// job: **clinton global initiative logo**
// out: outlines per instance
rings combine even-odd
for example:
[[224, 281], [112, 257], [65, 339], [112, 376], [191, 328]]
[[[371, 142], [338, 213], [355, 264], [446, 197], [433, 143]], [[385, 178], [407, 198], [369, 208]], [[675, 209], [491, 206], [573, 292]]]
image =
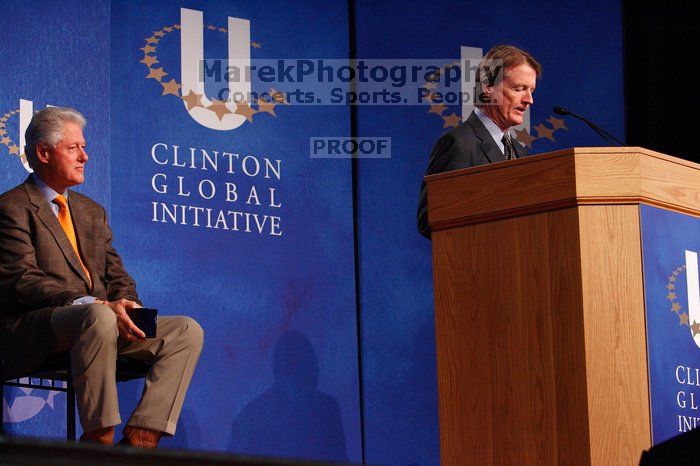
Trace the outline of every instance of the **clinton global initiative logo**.
[[[219, 92], [218, 98], [209, 98], [205, 92], [205, 82], [200, 76], [201, 67], [204, 61], [204, 33], [220, 35], [227, 34], [228, 50], [228, 60], [250, 67], [251, 48], [262, 48], [261, 44], [250, 40], [250, 20], [228, 17], [227, 27], [222, 27], [211, 24], [205, 26], [202, 11], [181, 8], [180, 24], [164, 26], [145, 39], [145, 46], [139, 49], [143, 52], [143, 57], [139, 62], [147, 66], [148, 72], [145, 78], [154, 80], [160, 85], [161, 95], [181, 99], [188, 114], [196, 121], [207, 128], [224, 131], [235, 129], [247, 122], [252, 123], [258, 116], [276, 117], [275, 107], [280, 104], [287, 104], [284, 94], [271, 89], [258, 95], [253, 102], [248, 102], [248, 96], [252, 96], [251, 81], [230, 82], [226, 93]], [[170, 76], [164, 65], [159, 62], [158, 48], [166, 44], [170, 34], [180, 34], [181, 73], [180, 82]]]
[[685, 264], [681, 265], [672, 271], [668, 277], [666, 288], [668, 292], [666, 299], [671, 303], [670, 312], [674, 314], [674, 321], [678, 326], [687, 328], [696, 345], [700, 348], [700, 287], [698, 263], [698, 253], [694, 251], [685, 250]]
[[12, 139], [8, 131], [8, 120], [19, 113], [19, 108], [6, 113], [0, 117], [0, 145], [4, 146], [9, 151], [9, 155], [18, 157], [26, 164], [26, 157], [24, 153], [20, 153], [20, 148], [17, 142]]
[[[27, 172], [33, 172], [27, 161], [26, 156], [23, 150], [25, 146], [25, 132], [30, 122], [33, 115], [33, 102], [29, 100], [20, 99], [19, 108], [10, 111], [0, 116], [0, 146], [2, 146], [7, 150], [7, 154], [14, 157], [17, 157]], [[13, 138], [13, 134], [16, 134], [16, 139]]]
[[[476, 47], [461, 46], [461, 61], [445, 64], [430, 78], [421, 86], [424, 91], [422, 98], [429, 103], [428, 114], [433, 114], [442, 120], [442, 128], [446, 129], [458, 126], [461, 122], [466, 120], [475, 107], [474, 102], [478, 99], [479, 85], [476, 70], [483, 56], [483, 49]], [[530, 113], [529, 107], [524, 115], [522, 124], [513, 128], [516, 138], [522, 145], [532, 149], [533, 142], [539, 139], [547, 139], [555, 143], [554, 133], [560, 130], [569, 131], [563, 119], [550, 116], [546, 121], [534, 126], [535, 135], [531, 134]], [[455, 72], [464, 76], [471, 76], [467, 79], [461, 79], [461, 88], [459, 92], [443, 92], [438, 87], [437, 83], [442, 81], [441, 77]], [[449, 107], [456, 104], [461, 104], [461, 116]], [[455, 70], [461, 66], [462, 70]]]

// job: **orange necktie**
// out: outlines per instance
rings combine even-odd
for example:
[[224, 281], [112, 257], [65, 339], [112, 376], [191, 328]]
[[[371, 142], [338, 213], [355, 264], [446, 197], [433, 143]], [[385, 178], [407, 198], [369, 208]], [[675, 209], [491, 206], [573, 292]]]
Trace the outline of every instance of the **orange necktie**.
[[69, 208], [65, 197], [59, 194], [53, 201], [59, 206], [58, 219], [76, 253], [82, 267], [86, 274], [90, 288], [92, 288], [91, 278], [88, 270], [83, 261], [78, 248], [76, 235]]

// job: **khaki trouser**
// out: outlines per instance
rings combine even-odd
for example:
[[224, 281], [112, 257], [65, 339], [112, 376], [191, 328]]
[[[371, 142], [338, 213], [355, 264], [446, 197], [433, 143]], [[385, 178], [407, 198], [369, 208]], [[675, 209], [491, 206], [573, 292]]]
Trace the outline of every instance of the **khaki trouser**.
[[185, 316], [159, 317], [156, 336], [141, 343], [133, 343], [119, 337], [115, 315], [110, 308], [102, 304], [62, 306], [54, 311], [51, 323], [55, 338], [54, 352], [70, 351], [71, 365], [79, 415], [83, 430], [87, 432], [101, 428], [119, 425], [121, 421], [119, 411], [115, 372], [117, 355], [153, 364], [147, 375], [142, 397], [127, 424], [131, 426], [143, 428], [174, 435], [185, 395], [201, 351], [203, 340], [203, 332], [197, 321]]

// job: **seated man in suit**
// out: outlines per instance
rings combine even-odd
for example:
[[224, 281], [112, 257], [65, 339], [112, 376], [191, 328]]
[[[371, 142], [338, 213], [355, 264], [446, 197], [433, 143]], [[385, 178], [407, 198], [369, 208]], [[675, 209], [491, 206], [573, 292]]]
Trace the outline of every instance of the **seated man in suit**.
[[[529, 152], [518, 143], [513, 141], [510, 132], [511, 127], [522, 124], [524, 113], [533, 102], [536, 80], [541, 74], [541, 66], [530, 54], [516, 47], [508, 45], [500, 45], [491, 49], [483, 58], [479, 65], [479, 82], [481, 86], [481, 95], [477, 97], [476, 108], [466, 121], [441, 136], [434, 146], [431, 152], [426, 176], [438, 173], [527, 156]], [[418, 211], [418, 230], [425, 238], [430, 238], [430, 227], [428, 221], [427, 186], [423, 181], [420, 192]]]
[[0, 196], [0, 354], [10, 375], [30, 372], [52, 353], [69, 351], [80, 420], [84, 431], [81, 440], [113, 444], [115, 426], [120, 424], [115, 375], [116, 356], [121, 355], [152, 363], [140, 402], [123, 430], [123, 443], [140, 447], [156, 447], [161, 435], [174, 435], [185, 395], [201, 351], [204, 336], [201, 327], [191, 318], [179, 316], [158, 318], [156, 338], [147, 338], [131, 319], [141, 306], [134, 281], [125, 270], [120, 257], [112, 246], [112, 235], [104, 209], [89, 198], [67, 188], [83, 183], [85, 165], [88, 160], [82, 130], [87, 122], [79, 112], [68, 108], [50, 107], [35, 113], [26, 132], [26, 156], [34, 172], [25, 182]]

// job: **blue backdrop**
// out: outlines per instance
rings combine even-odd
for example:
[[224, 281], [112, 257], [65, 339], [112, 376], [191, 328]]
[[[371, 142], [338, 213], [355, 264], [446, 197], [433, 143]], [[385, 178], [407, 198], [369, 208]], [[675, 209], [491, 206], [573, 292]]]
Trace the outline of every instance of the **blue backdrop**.
[[[347, 45], [342, 10], [331, 15], [311, 6], [297, 8], [286, 15], [291, 23], [311, 21], [306, 35], [293, 34], [267, 17], [275, 3], [207, 2], [167, 3], [113, 3], [111, 18], [111, 97], [112, 211], [114, 228], [131, 271], [138, 277], [143, 300], [163, 310], [176, 310], [196, 316], [206, 332], [206, 346], [185, 409], [182, 425], [189, 431], [203, 432], [197, 440], [174, 437], [174, 445], [260, 454], [359, 461], [361, 457], [354, 289], [350, 161], [309, 159], [308, 137], [326, 133], [349, 133], [346, 107], [276, 105], [275, 115], [260, 112], [236, 129], [224, 131], [203, 127], [189, 115], [177, 91], [168, 94], [167, 83], [180, 82], [181, 31], [171, 26], [181, 22], [181, 7], [203, 12], [205, 57], [227, 57], [227, 16], [250, 20], [253, 58], [297, 56], [347, 56]], [[203, 218], [172, 221], [161, 209], [173, 205], [240, 213], [238, 222], [257, 214], [266, 224], [262, 231], [240, 225], [236, 232], [230, 214], [224, 223], [200, 210]], [[222, 153], [216, 166], [201, 164], [202, 151]], [[169, 73], [158, 78], [146, 78], [154, 68]], [[159, 63], [143, 64], [144, 57], [151, 57]], [[186, 166], [176, 160], [175, 145]], [[273, 218], [279, 218], [279, 227], [272, 227]], [[197, 158], [192, 169], [191, 151]], [[237, 197], [229, 189], [235, 184]]]
[[[455, 118], [467, 118], [456, 105], [429, 114], [430, 106], [356, 106], [354, 136], [391, 138], [391, 159], [358, 159], [353, 181], [351, 160], [310, 158], [310, 137], [351, 136], [351, 109], [346, 106], [298, 105], [253, 101], [236, 117], [233, 108], [214, 105], [184, 87], [181, 58], [191, 39], [182, 44], [182, 8], [201, 13], [204, 56], [209, 59], [228, 57], [229, 17], [249, 20], [251, 59], [303, 58], [348, 59], [351, 44], [359, 57], [382, 59], [460, 59], [460, 46], [487, 48], [499, 43], [513, 43], [533, 53], [544, 66], [531, 115], [531, 150], [536, 153], [574, 146], [603, 144], [594, 133], [576, 121], [551, 119], [551, 106], [562, 105], [588, 116], [618, 136], [624, 134], [620, 4], [571, 3], [564, 4], [495, 2], [486, 10], [461, 2], [350, 2], [350, 6], [320, 1], [290, 4], [276, 1], [125, 1], [23, 2], [5, 1], [0, 19], [0, 49], [7, 65], [0, 68], [0, 188], [8, 190], [27, 175], [19, 160], [20, 99], [32, 101], [34, 110], [47, 105], [71, 105], [84, 112], [89, 122], [85, 132], [91, 158], [83, 191], [108, 208], [118, 247], [146, 303], [166, 314], [181, 312], [197, 317], [207, 333], [204, 352], [184, 408], [177, 436], [164, 442], [164, 446], [387, 464], [439, 464], [439, 454], [430, 243], [417, 234], [415, 216], [418, 190], [432, 144]], [[6, 390], [5, 399], [14, 415], [30, 419], [5, 424], [14, 433], [62, 436], [62, 396]], [[245, 116], [245, 122], [233, 129], [213, 129], [200, 124], [188, 111], [216, 114], [215, 126]], [[136, 382], [119, 388], [124, 416], [131, 410], [141, 389]], [[207, 81], [206, 95], [213, 99], [222, 84]], [[252, 80], [253, 91], [269, 90], [262, 81]]]
[[[433, 307], [433, 292], [430, 242], [416, 233], [417, 196], [432, 146], [454, 115], [466, 119], [459, 106], [448, 106], [441, 114], [429, 113], [430, 106], [358, 106], [358, 136], [391, 137], [392, 159], [358, 160], [359, 261], [365, 443], [367, 462], [399, 464], [437, 464], [439, 455]], [[576, 120], [550, 120], [554, 105], [561, 105], [587, 116], [617, 136], [624, 135], [624, 110], [622, 72], [621, 11], [618, 2], [603, 4], [596, 2], [489, 2], [488, 6], [467, 2], [392, 1], [386, 2], [357, 1], [354, 9], [357, 56], [373, 58], [439, 58], [459, 60], [461, 46], [482, 48], [485, 52], [496, 44], [511, 43], [530, 51], [543, 65], [543, 75], [537, 84], [531, 115], [531, 153], [540, 153], [574, 146], [605, 145], [594, 132]]]

